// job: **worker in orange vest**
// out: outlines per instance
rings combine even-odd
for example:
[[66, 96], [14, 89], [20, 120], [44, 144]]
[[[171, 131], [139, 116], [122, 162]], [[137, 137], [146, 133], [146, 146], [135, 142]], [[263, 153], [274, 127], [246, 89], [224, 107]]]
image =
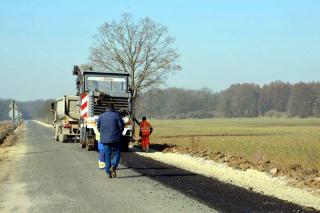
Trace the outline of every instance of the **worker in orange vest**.
[[140, 130], [139, 135], [141, 138], [141, 147], [142, 151], [147, 151], [148, 153], [150, 145], [150, 141], [149, 137], [152, 133], [153, 132], [153, 128], [149, 122], [147, 121], [146, 117], [142, 117], [142, 121], [140, 122], [136, 119], [134, 117], [134, 121], [140, 126]]

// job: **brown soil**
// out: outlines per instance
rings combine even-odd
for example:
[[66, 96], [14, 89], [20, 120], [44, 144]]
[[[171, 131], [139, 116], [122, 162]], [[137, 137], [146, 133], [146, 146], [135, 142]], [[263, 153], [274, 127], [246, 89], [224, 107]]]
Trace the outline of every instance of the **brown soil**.
[[208, 151], [204, 150], [196, 151], [190, 148], [186, 147], [180, 147], [176, 145], [168, 144], [152, 144], [150, 148], [163, 152], [169, 152], [174, 153], [189, 154], [193, 156], [199, 157], [221, 163], [225, 163], [231, 167], [237, 169], [241, 170], [254, 169], [260, 171], [269, 173], [274, 176], [283, 176], [288, 177], [289, 183], [295, 186], [303, 188], [306, 187], [319, 190], [320, 188], [320, 172], [316, 169], [304, 169], [301, 165], [297, 164], [286, 166], [281, 165], [280, 163], [274, 162], [269, 161], [269, 160], [261, 162], [252, 162], [239, 156], [227, 155], [223, 153], [215, 151]]

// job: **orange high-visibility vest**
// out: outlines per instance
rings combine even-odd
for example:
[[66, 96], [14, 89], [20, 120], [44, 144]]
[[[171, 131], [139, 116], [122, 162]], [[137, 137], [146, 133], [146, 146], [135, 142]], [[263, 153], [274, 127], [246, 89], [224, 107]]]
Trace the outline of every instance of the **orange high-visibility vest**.
[[145, 121], [143, 121], [140, 123], [140, 127], [141, 135], [144, 136], [149, 136], [151, 131], [150, 129], [152, 128], [152, 127], [149, 122]]

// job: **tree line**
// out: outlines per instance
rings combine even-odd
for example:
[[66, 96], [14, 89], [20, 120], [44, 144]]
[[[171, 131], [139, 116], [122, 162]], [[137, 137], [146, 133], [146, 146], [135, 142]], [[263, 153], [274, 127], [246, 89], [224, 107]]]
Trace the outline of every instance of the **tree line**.
[[[51, 119], [49, 109], [50, 111], [50, 105], [52, 101], [52, 100], [48, 99], [50, 100], [44, 100], [24, 101], [16, 101], [16, 103], [19, 109], [22, 113], [24, 119], [39, 119], [43, 120], [49, 118]], [[0, 99], [0, 121], [3, 120], [8, 120], [10, 119], [8, 114], [9, 110], [9, 106], [12, 100], [4, 99]]]
[[[228, 89], [216, 93], [207, 88], [202, 88], [197, 90], [177, 88], [167, 88], [163, 89], [155, 88], [141, 94], [136, 107], [136, 113], [138, 117], [144, 115], [150, 118], [169, 119], [200, 118], [227, 117], [258, 117], [262, 116], [269, 117], [297, 117], [301, 118], [312, 117], [320, 117], [320, 83], [316, 82], [291, 84], [279, 81], [274, 82], [261, 86], [252, 83], [236, 84], [231, 85]], [[38, 100], [34, 101], [16, 102], [23, 115], [24, 119], [35, 119], [50, 120], [52, 117], [49, 111], [52, 100]], [[9, 120], [8, 115], [10, 100], [0, 99], [0, 120]]]
[[301, 118], [312, 117], [320, 117], [320, 83], [315, 82], [309, 83], [301, 83], [291, 84], [279, 81], [274, 82], [261, 86], [252, 83], [234, 84], [227, 89], [223, 91], [215, 93], [209, 89], [205, 88], [197, 90], [183, 89], [179, 88], [153, 89], [141, 95], [137, 109], [137, 115], [145, 115], [152, 118], [174, 119], [191, 118], [228, 117], [257, 117], [261, 116], [272, 117], [297, 117]]

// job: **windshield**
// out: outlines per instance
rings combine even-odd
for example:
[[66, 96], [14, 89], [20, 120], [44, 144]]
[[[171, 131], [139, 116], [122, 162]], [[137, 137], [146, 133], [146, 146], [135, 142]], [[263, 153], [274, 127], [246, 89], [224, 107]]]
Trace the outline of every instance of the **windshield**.
[[99, 92], [122, 92], [127, 90], [127, 87], [126, 78], [122, 77], [105, 77], [89, 76], [87, 77], [86, 86], [86, 90], [91, 90]]

